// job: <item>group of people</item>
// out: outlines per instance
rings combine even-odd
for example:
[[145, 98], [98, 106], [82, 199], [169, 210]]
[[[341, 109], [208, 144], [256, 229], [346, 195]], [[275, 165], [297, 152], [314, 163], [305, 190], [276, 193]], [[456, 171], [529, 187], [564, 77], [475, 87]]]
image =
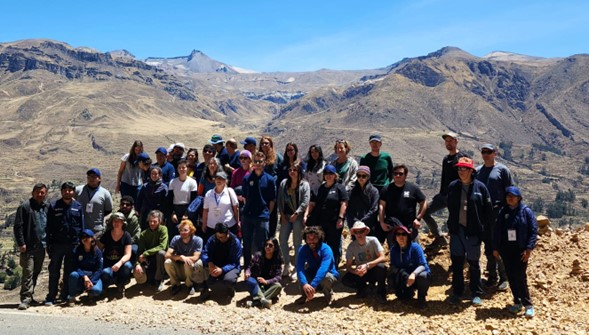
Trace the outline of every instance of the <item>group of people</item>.
[[[351, 145], [347, 140], [337, 140], [333, 147], [335, 159], [328, 163], [320, 145], [312, 144], [303, 160], [295, 143], [287, 142], [283, 156], [276, 151], [271, 137], [248, 137], [240, 142], [244, 149], [238, 150], [237, 140], [214, 135], [202, 150], [203, 162], [199, 161], [198, 149], [187, 149], [182, 143], [156, 148], [154, 163], [140, 141], [135, 141], [129, 152], [122, 157], [118, 172], [115, 192], [122, 194], [119, 209], [114, 212], [111, 193], [101, 186], [102, 173], [96, 167], [87, 171], [87, 184], [77, 186], [67, 181], [61, 187], [61, 198], [48, 205], [45, 201], [47, 186], [36, 184], [30, 198], [17, 209], [14, 232], [20, 250], [23, 273], [20, 310], [28, 308], [46, 251], [49, 258], [49, 291], [44, 304], [53, 304], [57, 299], [60, 274], [63, 265], [63, 285], [59, 299], [72, 302], [84, 290], [92, 297], [99, 296], [105, 287], [115, 283], [122, 294], [132, 275], [140, 285], [148, 282], [162, 292], [165, 278], [169, 276], [172, 294], [177, 294], [185, 283], [192, 295], [199, 290], [204, 300], [217, 290], [233, 296], [243, 260], [244, 278], [252, 298], [248, 306], [270, 307], [281, 291], [282, 278], [299, 281], [303, 302], [313, 299], [318, 291], [323, 292], [329, 304], [333, 297], [333, 286], [340, 276], [338, 267], [345, 255], [345, 273], [341, 279], [344, 285], [354, 288], [361, 299], [374, 290], [379, 301], [387, 301], [387, 282], [399, 299], [412, 299], [417, 290], [417, 306], [424, 308], [432, 275], [419, 240], [419, 230], [424, 220], [435, 241], [427, 248], [437, 248], [448, 242], [431, 215], [444, 208], [448, 209], [447, 225], [452, 266], [452, 292], [447, 301], [460, 304], [464, 291], [464, 261], [469, 265], [470, 300], [475, 305], [482, 304], [483, 285], [480, 266], [481, 243], [484, 243], [488, 275], [484, 284], [506, 291], [510, 286], [515, 300], [509, 311], [533, 317], [534, 313], [527, 286], [526, 267], [536, 241], [537, 223], [531, 210], [521, 202], [522, 196], [506, 166], [496, 161], [497, 151], [492, 144], [481, 146], [482, 165], [475, 168], [473, 159], [458, 150], [458, 134], [449, 131], [442, 136], [448, 153], [442, 163], [440, 190], [429, 203], [418, 185], [407, 181], [409, 170], [405, 164], [394, 165], [391, 156], [381, 150], [382, 138], [378, 134], [369, 136], [370, 151], [358, 161], [350, 155]], [[342, 233], [346, 223], [353, 239], [342, 255]], [[390, 251], [387, 271], [384, 242]], [[274, 237], [279, 226], [279, 239]]]

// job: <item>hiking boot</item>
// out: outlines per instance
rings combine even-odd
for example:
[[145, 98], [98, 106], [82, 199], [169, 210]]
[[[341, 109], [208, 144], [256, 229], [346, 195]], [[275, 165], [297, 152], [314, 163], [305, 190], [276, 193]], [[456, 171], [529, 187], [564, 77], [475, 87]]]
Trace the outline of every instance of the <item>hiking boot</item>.
[[523, 308], [524, 307], [520, 304], [516, 304], [509, 307], [508, 306], [508, 311], [511, 313], [516, 315], [522, 312]]
[[527, 306], [525, 310], [525, 317], [529, 319], [534, 317], [535, 315], [535, 311], [533, 306]]
[[29, 308], [29, 303], [30, 302], [25, 301], [21, 302], [18, 306], [18, 310], [25, 310]]
[[366, 297], [367, 295], [367, 289], [364, 287], [360, 288], [359, 288], [356, 293], [356, 298], [361, 299]]
[[454, 295], [454, 294], [447, 298], [447, 302], [453, 305], [457, 305], [460, 304], [461, 300], [461, 299], [458, 295]]
[[425, 298], [419, 298], [417, 304], [418, 309], [425, 309], [427, 305], [426, 306], [426, 302]]
[[509, 287], [509, 285], [508, 281], [502, 281], [498, 286], [498, 291], [507, 291]]
[[471, 300], [473, 301], [471, 301], [474, 306], [481, 306], [483, 303], [481, 298], [477, 296], [476, 296]]
[[269, 300], [265, 299], [261, 299], [260, 302], [262, 308], [268, 308], [268, 309], [272, 306], [272, 302]]
[[174, 295], [178, 294], [181, 290], [181, 286], [179, 285], [173, 285], [171, 288], [171, 294]]

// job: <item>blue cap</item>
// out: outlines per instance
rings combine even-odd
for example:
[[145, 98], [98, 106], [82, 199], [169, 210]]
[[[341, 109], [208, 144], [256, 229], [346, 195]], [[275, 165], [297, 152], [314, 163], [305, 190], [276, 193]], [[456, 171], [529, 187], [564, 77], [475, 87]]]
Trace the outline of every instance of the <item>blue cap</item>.
[[89, 229], [86, 229], [81, 232], [81, 237], [85, 237], [86, 236], [90, 237], [94, 237], [94, 233], [93, 231]]
[[158, 152], [164, 154], [162, 155], [167, 155], [167, 149], [164, 147], [158, 147], [156, 151], [155, 150], [156, 155]]
[[509, 186], [506, 190], [506, 195], [507, 193], [521, 198], [522, 196], [520, 190], [515, 186]]
[[371, 134], [369, 138], [369, 142], [375, 141], [382, 142], [381, 136], [377, 134]]
[[149, 155], [147, 153], [143, 152], [142, 153], [138, 155], [135, 161], [135, 163], [142, 162], [144, 162], [150, 159]]
[[336, 172], [336, 170], [334, 166], [332, 165], [326, 165], [323, 171], [324, 174], [328, 173], [335, 174]]
[[92, 174], [97, 175], [95, 176], [101, 177], [101, 173], [99, 169], [97, 168], [91, 168], [91, 169], [87, 171], [87, 176], [91, 175]]
[[244, 141], [240, 141], [241, 144], [245, 145], [250, 144], [257, 145], [257, 140], [253, 137], [246, 137]]

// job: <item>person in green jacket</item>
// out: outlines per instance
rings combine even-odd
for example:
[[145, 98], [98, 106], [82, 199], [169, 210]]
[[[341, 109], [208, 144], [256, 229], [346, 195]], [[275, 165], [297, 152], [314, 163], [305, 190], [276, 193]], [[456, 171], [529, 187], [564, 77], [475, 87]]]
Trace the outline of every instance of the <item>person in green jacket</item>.
[[158, 292], [163, 291], [163, 280], [165, 273], [164, 263], [166, 251], [168, 247], [168, 232], [167, 227], [163, 224], [163, 213], [158, 210], [151, 210], [148, 215], [149, 228], [141, 232], [138, 242], [138, 257], [134, 271], [134, 276], [138, 284], [143, 284], [147, 282], [158, 287]]

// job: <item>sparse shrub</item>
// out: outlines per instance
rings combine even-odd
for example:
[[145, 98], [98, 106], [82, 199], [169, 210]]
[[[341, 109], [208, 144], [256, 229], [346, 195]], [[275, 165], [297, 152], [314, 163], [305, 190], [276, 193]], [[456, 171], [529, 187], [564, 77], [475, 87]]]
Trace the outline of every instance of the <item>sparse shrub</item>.
[[555, 201], [558, 202], [567, 202], [574, 203], [576, 199], [576, 196], [574, 192], [570, 189], [567, 190], [569, 191], [558, 191], [555, 197]]
[[541, 198], [537, 198], [531, 203], [530, 207], [534, 212], [538, 213], [543, 212], [544, 208], [544, 200]]
[[542, 179], [542, 183], [547, 184], [551, 183], [551, 178], [547, 177], [545, 177]]
[[587, 208], [589, 204], [589, 201], [586, 199], [581, 199], [581, 205], [583, 208]]
[[5, 282], [7, 277], [8, 277], [6, 272], [2, 271], [0, 271], [0, 283], [4, 283]]
[[502, 150], [503, 152], [502, 156], [507, 160], [512, 160], [512, 142], [505, 142], [501, 141], [499, 144], [499, 146]]
[[10, 269], [15, 269], [17, 267], [17, 263], [13, 257], [9, 257], [7, 263], [7, 267]]

